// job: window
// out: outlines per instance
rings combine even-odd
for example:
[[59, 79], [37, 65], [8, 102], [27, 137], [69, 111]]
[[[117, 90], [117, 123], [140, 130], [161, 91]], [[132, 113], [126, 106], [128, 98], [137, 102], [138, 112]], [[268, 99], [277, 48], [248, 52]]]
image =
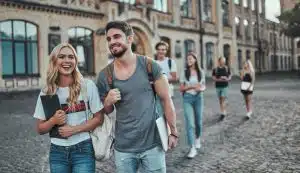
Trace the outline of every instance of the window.
[[234, 0], [235, 5], [236, 4], [240, 4], [240, 0]]
[[250, 50], [246, 50], [246, 60], [252, 59], [251, 58], [251, 54]]
[[78, 61], [78, 67], [82, 74], [89, 74], [94, 73], [94, 54], [93, 35], [93, 31], [89, 29], [79, 27], [75, 27], [68, 30], [69, 42], [75, 49], [77, 53], [79, 58]]
[[192, 40], [186, 40], [184, 41], [185, 53], [185, 58], [189, 52], [195, 52], [195, 42]]
[[243, 0], [243, 6], [246, 8], [248, 8], [248, 0]]
[[2, 60], [2, 73], [3, 77], [22, 76], [27, 75], [31, 76], [38, 75], [38, 35], [37, 37], [38, 30], [36, 25], [32, 23], [26, 21], [16, 20], [9, 20], [0, 22], [0, 31], [1, 35], [0, 40], [0, 45]]
[[287, 57], [285, 55], [285, 61], [284, 59], [285, 63], [285, 69], [289, 68], [288, 67], [287, 61]]
[[208, 43], [206, 43], [206, 66], [207, 70], [211, 70], [213, 68], [213, 64], [214, 50], [214, 44], [210, 42]]
[[248, 20], [244, 20], [245, 34], [247, 40], [251, 39], [250, 35], [250, 31], [249, 24]]
[[154, 0], [154, 8], [159, 11], [166, 12], [167, 12], [167, 0]]
[[256, 22], [252, 22], [253, 30], [253, 34], [254, 40], [257, 40], [258, 36], [257, 35], [257, 26]]
[[251, 0], [251, 10], [254, 11], [255, 11], [255, 0]]
[[225, 44], [223, 47], [223, 50], [224, 56], [226, 60], [226, 65], [229, 65], [230, 49], [230, 45], [229, 44]]
[[135, 4], [135, 1], [137, 0], [120, 0], [118, 1], [123, 2], [131, 4]]
[[203, 19], [205, 21], [211, 22], [212, 20], [212, 0], [204, 0], [203, 3], [204, 10]]
[[242, 59], [242, 50], [239, 49], [238, 52], [238, 69], [242, 70], [241, 69], [243, 68]]
[[281, 66], [280, 64], [282, 70], [283, 68], [284, 70], [284, 65], [283, 56], [281, 56], [280, 58], [280, 62]]
[[192, 4], [191, 0], [180, 0], [181, 14], [182, 16], [187, 17], [192, 17]]
[[259, 9], [259, 13], [262, 13], [262, 1], [261, 0], [257, 0]]
[[235, 17], [236, 31], [237, 38], [238, 36], [239, 38], [241, 36], [240, 27], [241, 29], [240, 24], [240, 18], [239, 17]]
[[225, 26], [229, 26], [229, 2], [226, 0], [222, 0], [222, 6], [223, 20], [223, 25]]
[[269, 36], [269, 40], [271, 47], [273, 44], [273, 33], [270, 33]]
[[259, 52], [257, 51], [255, 51], [255, 68], [258, 69], [259, 69], [260, 65], [260, 61]]

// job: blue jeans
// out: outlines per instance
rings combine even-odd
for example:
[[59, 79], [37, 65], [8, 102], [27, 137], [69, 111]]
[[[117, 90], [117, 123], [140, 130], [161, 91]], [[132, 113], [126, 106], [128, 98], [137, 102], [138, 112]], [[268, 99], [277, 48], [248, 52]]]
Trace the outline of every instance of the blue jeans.
[[69, 146], [68, 147], [55, 145], [56, 144], [51, 144], [50, 149], [49, 159], [50, 161], [50, 169], [51, 173], [95, 173], [95, 162], [94, 151], [91, 138], [87, 140], [83, 141], [75, 145]]
[[115, 161], [117, 173], [137, 173], [138, 169], [141, 173], [166, 173], [166, 170], [165, 153], [160, 145], [157, 147], [153, 148], [143, 152], [137, 153], [126, 153], [120, 152], [115, 150]]
[[196, 95], [188, 94], [190, 93], [185, 93], [183, 97], [183, 104], [185, 121], [185, 125], [187, 136], [188, 144], [191, 146], [193, 146], [195, 142], [195, 135], [197, 138], [201, 136], [202, 132], [202, 119], [204, 103], [203, 94], [202, 92]]

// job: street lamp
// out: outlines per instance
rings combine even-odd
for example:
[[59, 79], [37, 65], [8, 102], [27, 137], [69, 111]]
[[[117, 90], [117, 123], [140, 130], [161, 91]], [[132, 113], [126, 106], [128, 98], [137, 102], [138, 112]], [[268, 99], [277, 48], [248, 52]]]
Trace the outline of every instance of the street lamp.
[[200, 49], [201, 65], [202, 70], [204, 68], [204, 64], [203, 49], [203, 36], [205, 32], [205, 30], [202, 25], [202, 3], [201, 1], [203, 0], [198, 0], [199, 16], [199, 23], [200, 21], [199, 25], [200, 29], [199, 35], [200, 33]]

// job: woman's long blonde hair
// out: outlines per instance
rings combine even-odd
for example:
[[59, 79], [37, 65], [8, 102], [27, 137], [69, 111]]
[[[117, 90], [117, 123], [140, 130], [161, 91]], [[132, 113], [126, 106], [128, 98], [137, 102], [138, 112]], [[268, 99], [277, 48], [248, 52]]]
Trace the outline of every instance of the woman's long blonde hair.
[[75, 68], [73, 72], [72, 71], [73, 82], [69, 87], [69, 96], [67, 99], [67, 103], [71, 105], [75, 104], [77, 101], [81, 89], [82, 75], [79, 71], [77, 66], [78, 62], [78, 56], [75, 50], [71, 44], [67, 43], [62, 43], [58, 45], [52, 50], [52, 51], [50, 55], [49, 65], [48, 66], [46, 82], [46, 86], [43, 91], [45, 94], [49, 95], [53, 95], [57, 92], [59, 81], [59, 74], [58, 67], [56, 64], [58, 57], [59, 54], [62, 48], [67, 47], [71, 49], [74, 55], [76, 63], [75, 64]]

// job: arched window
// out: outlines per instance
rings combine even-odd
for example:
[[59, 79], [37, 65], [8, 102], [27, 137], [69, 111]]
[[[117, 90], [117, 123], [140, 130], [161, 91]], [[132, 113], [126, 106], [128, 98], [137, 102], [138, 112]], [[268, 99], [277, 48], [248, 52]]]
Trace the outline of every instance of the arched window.
[[229, 44], [225, 44], [223, 47], [223, 50], [224, 56], [226, 60], [226, 65], [229, 65], [230, 51], [230, 45]]
[[235, 4], [240, 4], [240, 0], [234, 0]]
[[251, 58], [251, 51], [250, 50], [246, 50], [246, 60], [252, 59]]
[[213, 68], [213, 64], [214, 50], [214, 44], [211, 42], [207, 43], [206, 44], [206, 66], [207, 70], [211, 70]]
[[187, 57], [187, 54], [190, 52], [195, 52], [195, 42], [192, 40], [186, 40], [184, 41], [185, 53], [185, 57]]
[[69, 42], [75, 49], [79, 57], [78, 63], [78, 67], [82, 74], [90, 74], [94, 73], [94, 51], [93, 36], [93, 32], [92, 30], [80, 27], [73, 27], [75, 28], [71, 28], [68, 30]]
[[242, 70], [241, 69], [243, 68], [242, 57], [242, 50], [238, 49], [238, 69]]
[[38, 75], [38, 27], [34, 24], [30, 22], [26, 21], [18, 20], [8, 20], [0, 22], [0, 31], [1, 35], [0, 40], [0, 45], [2, 60], [2, 73], [3, 77], [24, 76], [33, 76]]

